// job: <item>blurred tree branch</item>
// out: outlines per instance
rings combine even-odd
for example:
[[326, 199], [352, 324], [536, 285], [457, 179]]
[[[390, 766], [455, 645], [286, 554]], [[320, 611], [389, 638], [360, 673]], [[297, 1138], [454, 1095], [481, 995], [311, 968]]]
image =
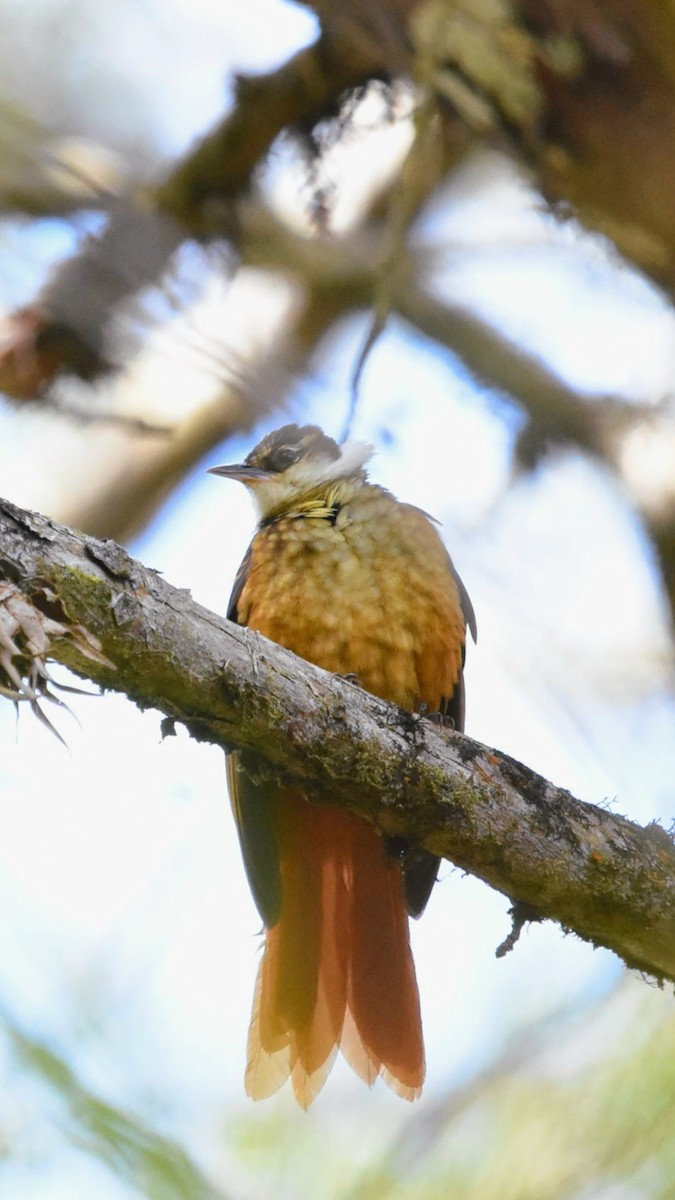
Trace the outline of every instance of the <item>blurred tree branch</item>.
[[[236, 201], [249, 189], [253, 176], [282, 130], [308, 131], [339, 110], [341, 97], [372, 79], [408, 77], [437, 104], [446, 142], [467, 146], [474, 141], [503, 146], [525, 163], [548, 199], [572, 206], [585, 224], [608, 235], [625, 256], [670, 290], [675, 277], [675, 233], [669, 210], [675, 185], [675, 161], [662, 151], [675, 137], [675, 83], [670, 66], [675, 56], [675, 17], [655, 0], [610, 0], [602, 6], [571, 0], [518, 0], [510, 8], [501, 4], [475, 5], [459, 0], [375, 0], [371, 4], [336, 6], [315, 0], [323, 31], [317, 41], [270, 74], [239, 79], [233, 111], [198, 143], [155, 190], [141, 197], [133, 210], [112, 211], [108, 226], [97, 240], [57, 273], [30, 310], [37, 323], [32, 336], [33, 353], [39, 356], [46, 342], [53, 354], [49, 367], [22, 382], [9, 370], [0, 383], [19, 397], [46, 383], [51, 371], [68, 370], [87, 378], [105, 366], [104, 338], [105, 312], [160, 274], [176, 245], [185, 237], [238, 239]], [[80, 297], [93, 266], [103, 276], [93, 311]], [[25, 361], [30, 342], [23, 341], [21, 358]]]
[[29, 613], [17, 620], [18, 607], [0, 607], [0, 633], [4, 634], [3, 665], [11, 668], [5, 693], [17, 692], [16, 673], [23, 675], [23, 696], [34, 702], [36, 683], [31, 665], [44, 630], [52, 629], [51, 656], [105, 687], [121, 691], [142, 706], [151, 706], [184, 723], [195, 738], [257, 751], [271, 772], [290, 779], [312, 795], [326, 795], [372, 821], [387, 834], [406, 837], [478, 876], [541, 919], [550, 918], [595, 944], [610, 947], [629, 964], [660, 978], [675, 979], [675, 843], [663, 829], [653, 824], [644, 829], [619, 816], [577, 800], [506, 755], [398, 709], [309, 664], [263, 638], [210, 613], [130, 557], [116, 543], [88, 538], [3, 501], [0, 505], [0, 566], [7, 588], [19, 593]]
[[[675, 277], [675, 231], [670, 214], [675, 168], [667, 152], [675, 133], [675, 17], [655, 0], [607, 0], [602, 6], [577, 0], [524, 0], [476, 5], [465, 0], [385, 0], [337, 5], [311, 0], [322, 29], [317, 41], [268, 74], [238, 79], [232, 111], [169, 170], [159, 187], [109, 200], [106, 228], [58, 268], [34, 303], [7, 317], [0, 331], [0, 386], [17, 400], [35, 399], [65, 372], [91, 381], [110, 368], [108, 332], [117, 308], [163, 275], [177, 247], [187, 238], [228, 241], [243, 264], [281, 271], [303, 292], [284, 344], [286, 375], [301, 369], [335, 321], [351, 311], [375, 307], [381, 324], [396, 313], [459, 356], [476, 377], [521, 403], [529, 421], [518, 447], [522, 464], [533, 465], [549, 446], [571, 441], [608, 463], [626, 485], [621, 446], [626, 433], [655, 414], [604, 395], [587, 400], [460, 303], [441, 303], [424, 283], [425, 258], [405, 245], [411, 220], [461, 158], [476, 144], [498, 146], [524, 165], [545, 197], [611, 238], [623, 254], [670, 291]], [[342, 99], [374, 79], [408, 78], [418, 90], [417, 135], [413, 151], [387, 195], [374, 197], [362, 228], [341, 238], [298, 237], [273, 218], [256, 195], [256, 174], [278, 136], [287, 131], [310, 139], [319, 124], [340, 114]], [[118, 468], [102, 481], [98, 496], [63, 515], [94, 532], [124, 537], [146, 519], [174, 483], [210, 447], [279, 403], [285, 387], [259, 394], [260, 373], [252, 371], [252, 387], [223, 386], [222, 396], [163, 439], [124, 462], [125, 488], [120, 490]], [[675, 605], [675, 497], [666, 496], [656, 512], [627, 487], [659, 552], [671, 606]], [[672, 418], [664, 408], [664, 434], [675, 440]], [[269, 376], [273, 355], [259, 364]]]
[[[611, 460], [621, 433], [651, 417], [645, 406], [609, 395], [585, 397], [568, 385], [538, 357], [528, 353], [461, 302], [439, 299], [425, 280], [428, 251], [410, 249], [398, 244], [387, 278], [388, 316], [400, 316], [418, 331], [455, 354], [480, 383], [505, 394], [523, 407], [537, 431], [537, 449], [540, 454], [547, 443], [569, 442]], [[247, 263], [269, 269], [289, 269], [301, 281], [313, 307], [333, 319], [357, 308], [368, 308], [376, 291], [387, 244], [387, 230], [371, 224], [338, 241], [328, 240], [319, 243], [288, 231], [263, 205], [250, 205], [242, 212], [241, 247]]]
[[99, 236], [87, 240], [82, 250], [60, 266], [33, 305], [20, 315], [22, 322], [1, 330], [0, 387], [18, 399], [32, 398], [62, 371], [91, 380], [107, 368], [105, 341], [107, 325], [116, 306], [162, 275], [179, 244], [188, 237], [236, 237], [237, 220], [234, 202], [249, 186], [254, 171], [263, 161], [274, 139], [287, 127], [313, 127], [322, 117], [336, 112], [340, 96], [378, 73], [371, 55], [339, 53], [323, 38], [268, 75], [239, 78], [234, 110], [206, 136], [171, 171], [155, 193], [122, 201], [111, 198], [107, 225]]

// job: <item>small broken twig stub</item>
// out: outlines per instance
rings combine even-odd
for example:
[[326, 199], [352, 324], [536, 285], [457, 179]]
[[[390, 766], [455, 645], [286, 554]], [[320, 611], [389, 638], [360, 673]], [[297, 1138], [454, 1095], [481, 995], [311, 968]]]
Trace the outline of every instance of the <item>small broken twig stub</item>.
[[33, 600], [23, 594], [17, 585], [7, 580], [0, 580], [0, 695], [16, 703], [27, 702], [35, 716], [62, 742], [61, 736], [49, 720], [40, 704], [43, 699], [66, 708], [53, 689], [75, 692], [82, 690], [57, 683], [51, 678], [46, 661], [52, 654], [52, 649], [59, 640], [70, 642], [84, 658], [114, 670], [114, 665], [102, 654], [99, 641], [81, 625], [73, 624], [56, 617], [62, 617], [56, 595], [48, 585], [35, 590]]

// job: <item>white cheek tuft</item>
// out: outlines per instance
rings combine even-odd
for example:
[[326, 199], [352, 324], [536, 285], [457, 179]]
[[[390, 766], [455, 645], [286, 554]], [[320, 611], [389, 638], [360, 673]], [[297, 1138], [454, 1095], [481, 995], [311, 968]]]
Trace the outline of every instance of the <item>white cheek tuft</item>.
[[361, 469], [372, 458], [376, 448], [372, 444], [351, 439], [342, 445], [340, 458], [331, 464], [333, 472], [328, 478], [335, 478], [353, 473]]
[[285, 506], [292, 507], [296, 500], [322, 486], [358, 473], [372, 456], [374, 449], [370, 444], [349, 440], [342, 448], [340, 456], [336, 461], [325, 457], [312, 457], [302, 460], [275, 477], [246, 482], [259, 518], [263, 520], [269, 515], [283, 510]]
[[374, 452], [374, 447], [367, 443], [350, 440], [341, 448], [340, 457], [335, 460], [327, 458], [310, 458], [302, 460], [284, 473], [288, 485], [299, 490], [303, 487], [315, 486], [351, 475], [362, 469]]

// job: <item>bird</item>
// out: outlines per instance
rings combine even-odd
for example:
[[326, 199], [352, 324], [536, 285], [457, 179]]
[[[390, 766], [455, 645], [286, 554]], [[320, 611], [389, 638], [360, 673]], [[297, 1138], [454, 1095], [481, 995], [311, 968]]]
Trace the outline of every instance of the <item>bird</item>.
[[[270, 1097], [290, 1078], [297, 1102], [306, 1110], [321, 1090], [339, 1051], [369, 1087], [380, 1077], [400, 1096], [412, 1101], [421, 1095], [426, 1070], [419, 997], [407, 920], [421, 916], [437, 877], [439, 860], [424, 848], [387, 841], [373, 825], [322, 798], [319, 805], [293, 787], [268, 780], [255, 754], [235, 750], [227, 755], [228, 786], [247, 878], [264, 927], [264, 947], [256, 982], [247, 1046], [246, 1093], [255, 1100]], [[244, 483], [259, 515], [257, 529], [235, 578], [227, 618], [254, 630], [328, 671], [355, 680], [364, 689], [411, 712], [438, 713], [457, 730], [464, 729], [464, 669], [467, 625], [476, 640], [476, 623], [472, 604], [431, 517], [369, 480], [366, 466], [374, 448], [352, 439], [340, 445], [315, 425], [288, 424], [266, 435], [241, 463], [210, 468], [210, 473]]]

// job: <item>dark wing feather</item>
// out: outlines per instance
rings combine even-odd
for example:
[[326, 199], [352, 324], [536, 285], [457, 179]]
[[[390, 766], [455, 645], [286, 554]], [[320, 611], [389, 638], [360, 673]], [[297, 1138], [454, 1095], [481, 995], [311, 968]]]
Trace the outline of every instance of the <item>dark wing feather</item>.
[[[275, 796], [266, 785], [255, 781], [256, 759], [234, 751], [226, 756], [228, 787], [246, 874], [255, 904], [266, 927], [272, 928], [279, 919], [282, 898]], [[227, 611], [227, 618], [238, 624], [238, 605], [249, 573], [253, 548], [249, 546], [236, 575]], [[251, 774], [246, 772], [247, 761], [251, 768]]]
[[[423, 913], [437, 878], [440, 858], [424, 850], [419, 850], [413, 853], [409, 852], [404, 861], [404, 887], [407, 911], [411, 917], [418, 918]], [[441, 702], [441, 713], [446, 723], [462, 733], [464, 729], [465, 711], [465, 691], [463, 677], [461, 673], [452, 695]], [[465, 587], [449, 558], [448, 561], [452, 574], [458, 588], [461, 605], [465, 620], [475, 643], [477, 636], [476, 619], [472, 604]], [[465, 651], [464, 645], [462, 657], [462, 666], [464, 665]]]
[[405, 901], [408, 915], [416, 919], [422, 915], [427, 904], [437, 878], [440, 858], [422, 849], [414, 851], [409, 849], [404, 852], [403, 868]]
[[252, 559], [252, 545], [249, 546], [237, 571], [229, 601], [226, 615], [228, 619], [236, 623], [240, 623], [238, 619], [238, 606], [241, 595], [247, 580]]
[[449, 563], [451, 571], [459, 592], [460, 602], [466, 623], [471, 633], [474, 643], [477, 643], [477, 624], [474, 609], [466, 588], [463, 582], [450, 559]]
[[[246, 770], [247, 756], [234, 752], [225, 756], [229, 794], [237, 828], [244, 867], [255, 904], [266, 927], [271, 928], [277, 923], [281, 910], [282, 893], [279, 857], [276, 796], [262, 783], [256, 782]], [[255, 771], [255, 761], [248, 758], [251, 768]]]

